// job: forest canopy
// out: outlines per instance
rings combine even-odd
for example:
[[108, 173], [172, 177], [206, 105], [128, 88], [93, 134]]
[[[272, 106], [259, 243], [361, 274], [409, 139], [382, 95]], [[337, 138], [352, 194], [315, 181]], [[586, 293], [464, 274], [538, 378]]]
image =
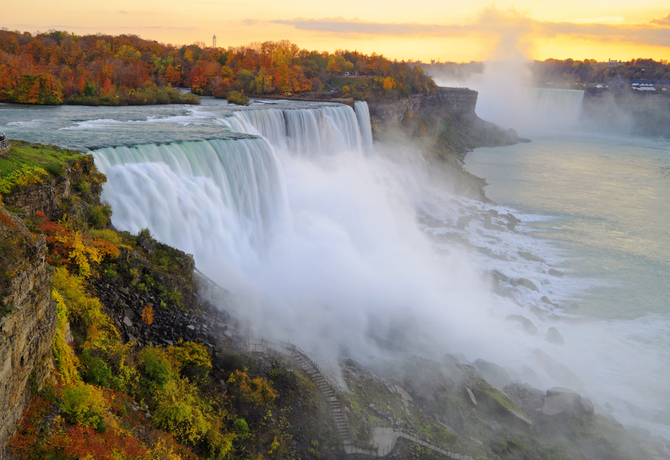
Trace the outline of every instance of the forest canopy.
[[[357, 98], [390, 98], [435, 91], [436, 85], [419, 66], [387, 59], [378, 54], [367, 55], [354, 51], [337, 51], [333, 53], [305, 50], [287, 41], [256, 43], [240, 47], [205, 47], [203, 43], [184, 46], [167, 45], [130, 35], [77, 35], [59, 31], [33, 34], [26, 32], [0, 30], [0, 101], [33, 104], [70, 104], [113, 105], [198, 102], [194, 95], [210, 95], [227, 99], [233, 92], [250, 95], [263, 95], [323, 91], [332, 77], [347, 76], [358, 80], [347, 88]], [[190, 87], [192, 95], [181, 93], [176, 87]], [[337, 93], [343, 93], [337, 86], [328, 85]]]

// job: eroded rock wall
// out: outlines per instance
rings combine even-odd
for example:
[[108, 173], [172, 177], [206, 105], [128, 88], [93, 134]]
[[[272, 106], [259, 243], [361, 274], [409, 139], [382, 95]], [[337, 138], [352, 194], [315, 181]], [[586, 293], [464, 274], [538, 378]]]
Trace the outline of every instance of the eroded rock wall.
[[13, 231], [12, 237], [25, 241], [23, 257], [10, 267], [3, 291], [3, 307], [12, 308], [10, 312], [0, 319], [0, 458], [4, 458], [4, 444], [14, 431], [17, 421], [21, 418], [23, 410], [30, 394], [31, 385], [41, 388], [52, 368], [52, 346], [56, 331], [57, 321], [56, 307], [51, 297], [51, 281], [53, 270], [46, 262], [46, 243], [43, 236], [32, 237], [21, 221], [5, 211], [1, 211], [15, 222], [15, 228], [5, 219], [2, 238], [7, 238], [6, 230]]
[[478, 93], [469, 89], [459, 88], [440, 88], [437, 93], [429, 94], [419, 94], [393, 101], [386, 100], [376, 102], [372, 101], [368, 103], [373, 131], [377, 132], [382, 129], [399, 126], [405, 117], [413, 115], [431, 115], [457, 117], [465, 115], [470, 115], [474, 116]]
[[22, 216], [34, 216], [37, 211], [42, 211], [50, 220], [59, 219], [67, 214], [70, 219], [81, 218], [89, 205], [98, 204], [104, 176], [96, 171], [92, 157], [83, 155], [80, 159], [64, 164], [63, 175], [44, 184], [33, 185], [2, 197], [5, 207], [0, 207], [0, 250], [4, 251], [0, 256], [0, 458], [4, 458], [4, 445], [14, 431], [31, 393], [31, 387], [41, 388], [53, 369], [53, 355], [52, 348], [57, 326], [57, 310], [51, 295], [52, 268], [48, 264], [46, 258], [47, 245], [43, 235], [32, 235], [23, 222]]
[[[29, 216], [33, 216], [37, 211], [41, 211], [51, 220], [58, 220], [67, 212], [76, 214], [69, 217], [77, 219], [84, 210], [79, 207], [84, 206], [86, 201], [98, 203], [105, 177], [96, 170], [92, 155], [82, 155], [80, 159], [64, 165], [64, 174], [48, 183], [31, 186], [3, 197], [4, 204], [10, 208], [20, 210]], [[77, 195], [82, 199], [79, 205], [72, 208], [69, 202], [73, 195]]]

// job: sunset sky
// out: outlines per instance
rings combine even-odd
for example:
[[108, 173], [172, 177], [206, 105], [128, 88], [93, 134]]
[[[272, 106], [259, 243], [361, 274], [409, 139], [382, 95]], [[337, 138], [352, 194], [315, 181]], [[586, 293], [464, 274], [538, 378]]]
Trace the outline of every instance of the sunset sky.
[[524, 0], [513, 2], [495, 2], [480, 0], [415, 0], [402, 2], [391, 0], [341, 0], [334, 2], [296, 1], [291, 2], [238, 0], [122, 0], [112, 1], [90, 0], [23, 0], [4, 3], [1, 26], [11, 30], [30, 31], [65, 30], [79, 34], [133, 34], [164, 43], [189, 44], [197, 41], [212, 45], [212, 35], [216, 33], [218, 46], [235, 46], [257, 41], [289, 39], [303, 48], [331, 51], [338, 49], [354, 49], [368, 53], [376, 52], [390, 58], [419, 60], [464, 61], [521, 56], [536, 59], [556, 58], [629, 60], [636, 57], [670, 59], [670, 5], [667, 0], [581, 0]]

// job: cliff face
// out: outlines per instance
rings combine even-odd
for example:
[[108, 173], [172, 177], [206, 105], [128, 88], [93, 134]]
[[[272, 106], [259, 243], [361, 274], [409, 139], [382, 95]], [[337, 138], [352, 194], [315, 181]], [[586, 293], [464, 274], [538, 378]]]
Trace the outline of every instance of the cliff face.
[[[42, 184], [35, 184], [1, 197], [5, 207], [0, 207], [0, 458], [4, 458], [4, 444], [14, 431], [31, 393], [31, 387], [41, 388], [53, 368], [53, 355], [52, 348], [57, 326], [57, 310], [51, 295], [51, 287], [53, 270], [48, 264], [46, 258], [47, 247], [44, 236], [32, 234], [24, 224], [22, 216], [33, 216], [39, 210], [51, 219], [58, 219], [66, 214], [71, 217], [82, 217], [91, 204], [98, 202], [103, 176], [95, 172], [92, 156], [82, 156], [76, 160], [63, 165], [62, 175], [51, 179]], [[80, 189], [86, 189], [85, 197]]]
[[99, 203], [99, 197], [102, 190], [102, 184], [105, 180], [104, 176], [96, 171], [92, 156], [82, 156], [76, 161], [63, 165], [63, 174], [47, 183], [34, 185], [2, 197], [5, 205], [10, 208], [17, 209], [29, 216], [33, 216], [38, 211], [43, 212], [49, 220], [58, 220], [66, 213], [73, 219], [81, 218], [87, 205]]
[[411, 144], [420, 145], [426, 159], [433, 162], [434, 169], [440, 175], [448, 179], [458, 193], [464, 194], [479, 200], [487, 201], [483, 190], [485, 181], [470, 174], [463, 169], [465, 154], [475, 148], [486, 146], [510, 145], [520, 141], [515, 132], [503, 130], [493, 124], [480, 119], [475, 112], [478, 92], [461, 88], [440, 88], [437, 93], [414, 95], [404, 99], [393, 101], [368, 102], [373, 133], [379, 139], [386, 138], [387, 142], [395, 144], [409, 140]]
[[395, 101], [368, 102], [373, 131], [377, 132], [385, 128], [395, 127], [400, 125], [405, 117], [416, 115], [434, 115], [442, 117], [449, 116], [449, 117], [474, 116], [478, 93], [469, 89], [455, 88], [440, 88], [437, 93], [429, 94], [419, 94]]
[[595, 128], [619, 132], [628, 132], [634, 134], [670, 137], [670, 94], [662, 92], [640, 92], [627, 89], [618, 91], [593, 89], [585, 91], [583, 106], [583, 116], [585, 123]]
[[56, 307], [51, 298], [51, 280], [53, 269], [46, 263], [46, 244], [43, 236], [33, 237], [18, 218], [1, 210], [3, 216], [0, 231], [5, 246], [21, 244], [12, 248], [2, 248], [11, 251], [15, 257], [3, 267], [2, 285], [3, 297], [0, 307], [6, 313], [0, 320], [0, 458], [5, 442], [14, 431], [17, 421], [21, 418], [23, 410], [30, 394], [30, 385], [40, 388], [52, 369], [52, 345], [56, 331]]

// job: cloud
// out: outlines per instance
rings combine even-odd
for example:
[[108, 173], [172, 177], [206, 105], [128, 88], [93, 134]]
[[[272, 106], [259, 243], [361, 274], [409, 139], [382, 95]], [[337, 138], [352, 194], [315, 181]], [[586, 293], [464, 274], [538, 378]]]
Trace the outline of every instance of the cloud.
[[664, 18], [655, 19], [646, 24], [613, 24], [615, 17], [594, 18], [590, 21], [579, 20], [570, 22], [558, 22], [538, 21], [514, 9], [501, 10], [495, 7], [488, 7], [480, 12], [479, 16], [473, 21], [463, 25], [403, 23], [386, 23], [363, 21], [359, 19], [348, 19], [340, 17], [317, 19], [301, 18], [273, 21], [274, 23], [292, 26], [300, 30], [322, 33], [344, 38], [352, 38], [369, 36], [426, 37], [456, 37], [473, 36], [494, 37], [504, 49], [516, 49], [522, 52], [531, 46], [532, 39], [539, 36], [552, 37], [559, 35], [567, 35], [581, 39], [611, 42], [627, 42], [640, 45], [663, 46], [670, 46], [670, 14]]
[[664, 26], [670, 26], [670, 15], [669, 13], [666, 17], [662, 18], [657, 18], [651, 21], [652, 24]]
[[308, 19], [298, 18], [291, 20], [275, 20], [274, 23], [293, 26], [297, 29], [301, 30], [332, 33], [341, 36], [378, 35], [411, 36], [453, 36], [466, 35], [468, 32], [462, 26], [452, 25], [432, 25], [413, 23], [398, 24], [392, 23], [378, 23], [361, 21], [357, 19], [349, 20], [342, 18]]
[[561, 23], [544, 23], [543, 27], [549, 34], [568, 35], [574, 38], [578, 38], [611, 42], [626, 42], [643, 45], [670, 47], [670, 24], [666, 27], [655, 27], [647, 24], [627, 25], [587, 24]]

